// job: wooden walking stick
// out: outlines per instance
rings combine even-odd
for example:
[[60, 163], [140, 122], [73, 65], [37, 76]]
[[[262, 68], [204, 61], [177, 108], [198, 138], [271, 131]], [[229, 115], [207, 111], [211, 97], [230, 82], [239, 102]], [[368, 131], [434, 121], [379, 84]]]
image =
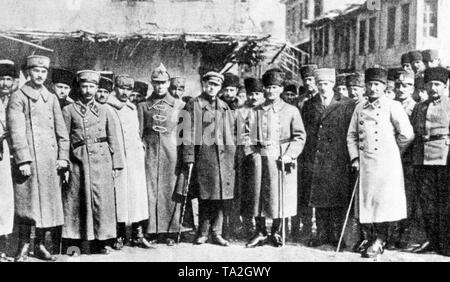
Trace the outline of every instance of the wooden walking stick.
[[181, 214], [179, 222], [179, 227], [177, 239], [177, 244], [181, 243], [180, 242], [181, 236], [181, 232], [182, 226], [184, 222], [184, 217], [186, 208], [190, 182], [193, 168], [193, 165], [190, 165], [189, 168], [188, 177], [186, 183], [185, 187], [184, 185], [183, 193], [184, 199], [182, 207]]
[[337, 248], [336, 253], [339, 253], [343, 239], [345, 231], [349, 218], [351, 210], [356, 194], [357, 189], [359, 186], [359, 181], [360, 177], [358, 175], [357, 181], [356, 179], [355, 187], [354, 187], [351, 199], [344, 223]]

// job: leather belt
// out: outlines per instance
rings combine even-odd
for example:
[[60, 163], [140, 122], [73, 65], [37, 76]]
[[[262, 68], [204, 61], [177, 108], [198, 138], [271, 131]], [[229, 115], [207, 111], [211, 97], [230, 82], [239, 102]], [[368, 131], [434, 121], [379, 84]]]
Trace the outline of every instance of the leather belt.
[[256, 146], [261, 147], [265, 147], [276, 144], [277, 145], [281, 145], [286, 144], [292, 142], [292, 141], [289, 137], [288, 139], [284, 139], [277, 142], [276, 141], [272, 141], [264, 142], [258, 141]]
[[[77, 142], [73, 144], [73, 149], [75, 149], [82, 146], [86, 145], [86, 141], [84, 140]], [[96, 138], [94, 139], [94, 143], [104, 143], [108, 141], [108, 138], [106, 137], [99, 137], [101, 138]]]
[[442, 135], [442, 134], [440, 135], [423, 136], [422, 135], [422, 140], [425, 142], [429, 142], [441, 140], [446, 140], [450, 138], [450, 135], [446, 134], [447, 135]]

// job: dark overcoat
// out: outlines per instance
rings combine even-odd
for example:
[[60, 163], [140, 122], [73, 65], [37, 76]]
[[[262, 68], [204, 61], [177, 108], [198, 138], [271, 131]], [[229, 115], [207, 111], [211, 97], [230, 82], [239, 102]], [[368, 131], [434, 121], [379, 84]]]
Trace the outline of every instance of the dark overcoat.
[[349, 126], [355, 107], [354, 102], [350, 99], [337, 94], [332, 99], [329, 106], [325, 108], [322, 102], [320, 95], [316, 95], [310, 100], [306, 102], [302, 110], [302, 116], [307, 134], [307, 138], [302, 158], [302, 176], [300, 177], [299, 186], [300, 201], [311, 206], [317, 208], [347, 207], [350, 199], [351, 192], [350, 175], [351, 163], [347, 148], [347, 134]]
[[161, 98], [157, 94], [152, 94], [146, 101], [138, 104], [138, 113], [141, 135], [145, 148], [145, 163], [147, 179], [147, 183], [149, 210], [149, 218], [147, 230], [148, 234], [161, 233], [169, 233], [178, 232], [181, 213], [181, 204], [174, 200], [174, 193], [177, 183], [177, 177], [180, 170], [178, 145], [178, 126], [180, 113], [185, 104], [181, 101], [168, 94]]
[[113, 169], [123, 169], [124, 165], [122, 160], [113, 116], [107, 105], [100, 105], [94, 101], [89, 105], [85, 105], [79, 101], [65, 107], [63, 113], [70, 137], [71, 153], [71, 175], [68, 189], [63, 192], [65, 223], [63, 230], [63, 238], [72, 239], [95, 240], [106, 240], [116, 237], [116, 220], [115, 197], [113, 174]]
[[210, 102], [204, 93], [193, 99], [186, 104], [185, 109], [191, 119], [191, 130], [190, 134], [184, 134], [183, 158], [183, 162], [188, 163], [194, 163], [194, 169], [192, 183], [192, 188], [196, 195], [202, 200], [230, 200], [234, 198], [236, 158], [236, 146], [235, 142], [236, 126], [235, 116], [226, 103], [218, 98], [214, 102]]
[[[7, 111], [7, 126], [10, 131], [12, 145], [11, 150], [14, 157], [13, 175], [14, 181], [15, 213], [18, 218], [33, 222], [37, 228], [48, 228], [63, 225], [64, 221], [60, 179], [57, 169], [57, 160], [69, 160], [69, 138], [57, 97], [44, 87], [38, 90], [31, 87], [29, 81], [20, 89], [12, 94]], [[31, 177], [23, 177], [18, 170], [19, 166], [27, 163], [31, 164]]]

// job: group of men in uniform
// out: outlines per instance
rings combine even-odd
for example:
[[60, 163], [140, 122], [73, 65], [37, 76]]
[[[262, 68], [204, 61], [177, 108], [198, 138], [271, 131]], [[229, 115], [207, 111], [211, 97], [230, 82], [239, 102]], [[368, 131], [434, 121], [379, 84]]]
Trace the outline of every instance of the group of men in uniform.
[[[12, 61], [0, 61], [0, 145], [1, 186], [0, 242], [5, 242], [5, 235], [11, 234], [14, 223], [19, 229], [19, 243], [15, 261], [25, 261], [30, 253], [30, 232], [35, 227], [35, 257], [50, 261], [57, 260], [45, 243], [46, 232], [62, 237], [63, 250], [76, 245], [85, 253], [108, 254], [110, 249], [120, 250], [128, 243], [135, 247], [152, 248], [154, 242], [174, 246], [180, 234], [194, 229], [191, 199], [198, 198], [199, 220], [194, 244], [201, 245], [209, 241], [220, 246], [229, 246], [231, 238], [244, 234], [248, 239], [247, 248], [253, 248], [269, 243], [277, 247], [284, 245], [288, 225], [286, 219], [291, 218], [291, 237], [312, 247], [327, 245], [337, 246], [350, 203], [358, 222], [360, 241], [352, 248], [368, 258], [382, 254], [385, 248], [407, 248], [413, 218], [420, 203], [427, 240], [413, 251], [419, 253], [435, 251], [445, 255], [450, 254], [449, 187], [450, 103], [448, 91], [449, 70], [436, 65], [436, 51], [412, 52], [402, 57], [402, 68], [391, 72], [377, 65], [361, 73], [338, 75], [335, 69], [306, 65], [301, 68], [302, 88], [286, 81], [284, 72], [277, 68], [268, 70], [260, 79], [252, 77], [245, 79], [242, 88], [240, 77], [230, 73], [209, 72], [202, 76], [202, 92], [194, 98], [184, 96], [186, 79], [171, 76], [162, 63], [151, 75], [152, 93], [147, 95], [149, 86], [128, 76], [90, 70], [74, 72], [53, 68], [50, 91], [45, 85], [51, 60], [43, 56], [28, 56], [25, 70], [28, 81], [18, 89], [18, 71]], [[132, 226], [131, 238], [127, 238], [127, 226]], [[313, 214], [316, 220], [317, 231], [313, 232]], [[420, 52], [424, 68], [418, 61]], [[391, 90], [389, 79], [395, 81]]]

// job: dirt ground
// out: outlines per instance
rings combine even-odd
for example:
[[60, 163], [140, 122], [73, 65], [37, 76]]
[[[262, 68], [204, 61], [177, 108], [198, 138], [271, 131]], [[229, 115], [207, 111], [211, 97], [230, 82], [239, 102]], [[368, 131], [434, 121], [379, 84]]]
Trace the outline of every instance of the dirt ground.
[[[327, 246], [317, 249], [311, 248], [307, 248], [298, 244], [293, 244], [289, 243], [283, 248], [275, 248], [271, 246], [266, 246], [253, 249], [246, 249], [244, 242], [238, 242], [229, 247], [221, 247], [209, 244], [197, 246], [187, 243], [183, 243], [174, 247], [170, 247], [163, 244], [158, 245], [153, 249], [145, 250], [137, 248], [126, 247], [121, 251], [114, 251], [108, 255], [82, 255], [78, 257], [58, 256], [58, 262], [377, 262], [450, 262], [450, 258], [434, 254], [418, 255], [406, 252], [388, 251], [376, 260], [370, 260], [364, 259], [358, 254], [347, 252], [336, 254], [332, 248]], [[32, 258], [30, 262], [37, 262], [38, 260]]]

